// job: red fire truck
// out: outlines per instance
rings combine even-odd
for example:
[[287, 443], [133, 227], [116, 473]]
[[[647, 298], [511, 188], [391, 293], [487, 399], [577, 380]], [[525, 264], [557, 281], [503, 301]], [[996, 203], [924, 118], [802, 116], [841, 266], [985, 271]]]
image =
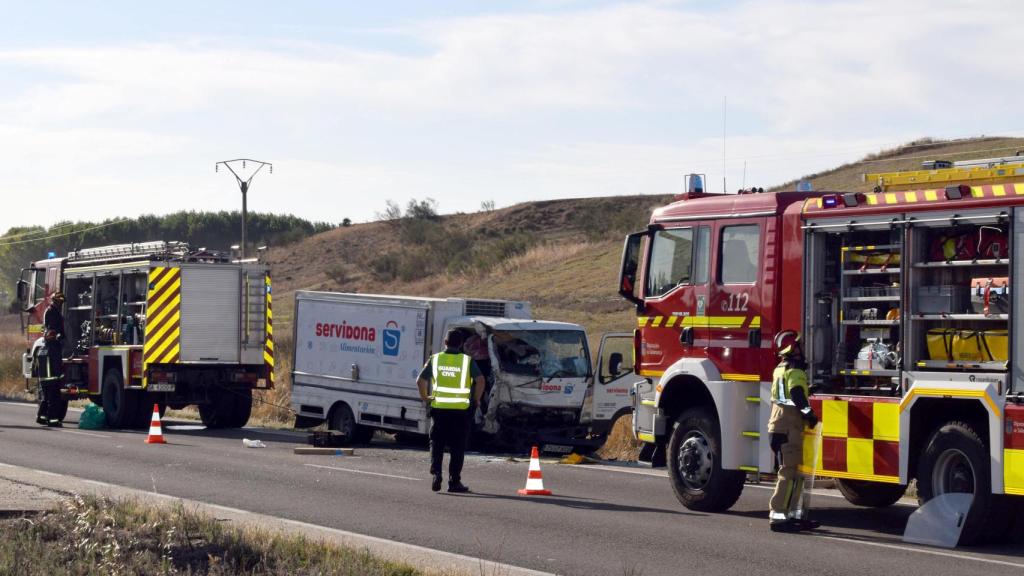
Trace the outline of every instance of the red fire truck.
[[[637, 307], [634, 354], [638, 373], [646, 379], [634, 388], [634, 430], [644, 445], [642, 458], [668, 468], [673, 490], [685, 507], [705, 511], [727, 510], [739, 498], [747, 476], [773, 472], [773, 458], [766, 439], [771, 374], [778, 361], [773, 337], [783, 329], [799, 330], [804, 336], [812, 388], [811, 405], [822, 420], [822, 445], [815, 465], [818, 475], [836, 478], [844, 497], [858, 506], [887, 506], [897, 501], [914, 478], [922, 502], [945, 493], [973, 493], [973, 502], [960, 540], [963, 545], [1006, 535], [1024, 486], [1024, 352], [1014, 344], [1024, 324], [1013, 321], [1019, 295], [1009, 288], [1024, 272], [1015, 256], [1024, 246], [1024, 158], [1014, 157], [956, 163], [934, 162], [915, 172], [866, 175], [875, 192], [801, 192], [714, 194], [702, 190], [700, 176], [689, 176], [688, 191], [654, 212], [647, 230], [627, 236], [620, 275], [620, 294]], [[805, 442], [805, 463], [812, 465], [813, 441]]]
[[103, 406], [108, 425], [115, 427], [143, 427], [149, 424], [153, 404], [176, 409], [197, 403], [203, 423], [209, 427], [242, 427], [250, 417], [253, 390], [273, 386], [273, 349], [270, 277], [266, 266], [254, 260], [232, 260], [222, 253], [190, 249], [185, 243], [161, 241], [83, 249], [35, 262], [23, 270], [17, 288], [18, 299], [25, 304], [27, 347], [22, 363], [27, 384], [39, 375], [43, 315], [55, 290], [64, 291], [65, 338], [63, 344], [63, 410], [70, 398], [88, 398]]

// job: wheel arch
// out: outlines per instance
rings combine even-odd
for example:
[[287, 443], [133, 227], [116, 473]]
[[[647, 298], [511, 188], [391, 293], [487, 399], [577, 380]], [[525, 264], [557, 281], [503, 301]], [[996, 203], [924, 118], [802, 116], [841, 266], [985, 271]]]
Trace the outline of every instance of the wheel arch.
[[343, 406], [347, 406], [352, 413], [354, 420], [358, 423], [358, 416], [355, 408], [353, 404], [343, 399], [338, 399], [332, 402], [326, 413], [326, 417], [325, 421], [329, 428], [333, 423], [334, 417], [339, 409]]
[[688, 374], [679, 374], [662, 384], [662, 389], [658, 396], [657, 406], [666, 420], [669, 426], [687, 409], [703, 406], [709, 407], [717, 414], [718, 410], [713, 397], [705, 382], [695, 376]]
[[710, 360], [683, 358], [667, 370], [660, 380], [656, 403], [660, 417], [664, 419], [664, 436], [659, 440], [666, 443], [675, 419], [686, 409], [699, 406], [705, 406], [712, 410], [717, 421], [723, 468], [734, 470], [754, 464], [752, 451], [742, 434], [747, 429], [759, 431], [759, 403], [748, 402], [746, 398], [760, 396], [760, 382], [723, 381], [717, 368]]
[[990, 471], [993, 493], [1003, 493], [1003, 475], [1000, 467], [1002, 448], [1002, 436], [999, 432], [999, 418], [991, 413], [991, 409], [981, 399], [969, 398], [920, 397], [916, 399], [911, 407], [903, 413], [908, 419], [907, 434], [903, 436], [909, 440], [905, 444], [901, 443], [900, 454], [901, 483], [916, 477], [920, 458], [932, 433], [940, 427], [950, 422], [959, 421], [970, 425], [988, 448], [991, 466]]

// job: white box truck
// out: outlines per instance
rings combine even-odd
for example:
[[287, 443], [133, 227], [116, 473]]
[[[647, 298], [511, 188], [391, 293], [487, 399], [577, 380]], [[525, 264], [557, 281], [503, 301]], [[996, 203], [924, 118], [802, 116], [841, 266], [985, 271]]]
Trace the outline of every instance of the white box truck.
[[356, 442], [367, 442], [375, 429], [410, 434], [428, 433], [427, 411], [416, 390], [416, 377], [430, 355], [443, 350], [443, 337], [449, 329], [463, 330], [466, 341], [463, 350], [477, 362], [487, 382], [484, 398], [474, 414], [474, 441], [517, 449], [537, 443], [552, 451], [597, 447], [603, 439], [589, 434], [589, 423], [580, 422], [583, 402], [593, 378], [586, 334], [580, 325], [531, 319], [529, 302], [517, 301], [414, 297], [299, 291], [295, 294], [294, 347], [292, 378], [292, 407], [297, 414], [296, 427], [310, 427], [326, 421], [329, 427]]

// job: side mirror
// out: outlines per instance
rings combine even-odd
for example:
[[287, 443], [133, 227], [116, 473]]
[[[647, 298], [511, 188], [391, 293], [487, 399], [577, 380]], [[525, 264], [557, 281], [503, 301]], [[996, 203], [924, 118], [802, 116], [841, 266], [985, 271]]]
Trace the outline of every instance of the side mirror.
[[19, 279], [17, 283], [16, 289], [17, 299], [23, 303], [27, 303], [28, 299], [28, 285], [27, 281], [23, 279]]
[[608, 365], [609, 374], [614, 377], [619, 375], [623, 359], [623, 354], [617, 352], [610, 354]]
[[638, 276], [642, 241], [647, 232], [637, 232], [627, 236], [625, 240], [619, 278], [618, 294], [631, 303], [638, 305], [642, 304], [642, 300], [638, 297], [636, 284]]

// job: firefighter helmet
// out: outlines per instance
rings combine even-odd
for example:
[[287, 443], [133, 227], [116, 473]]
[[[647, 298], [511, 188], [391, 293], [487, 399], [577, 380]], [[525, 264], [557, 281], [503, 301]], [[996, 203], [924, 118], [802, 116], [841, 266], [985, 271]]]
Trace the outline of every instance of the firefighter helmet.
[[778, 355], [784, 357], [792, 355], [798, 350], [802, 351], [802, 338], [800, 334], [793, 330], [782, 330], [774, 337], [774, 344]]
[[51, 300], [57, 302], [61, 303], [65, 301], [65, 297], [62, 291], [55, 291], [51, 296]]

